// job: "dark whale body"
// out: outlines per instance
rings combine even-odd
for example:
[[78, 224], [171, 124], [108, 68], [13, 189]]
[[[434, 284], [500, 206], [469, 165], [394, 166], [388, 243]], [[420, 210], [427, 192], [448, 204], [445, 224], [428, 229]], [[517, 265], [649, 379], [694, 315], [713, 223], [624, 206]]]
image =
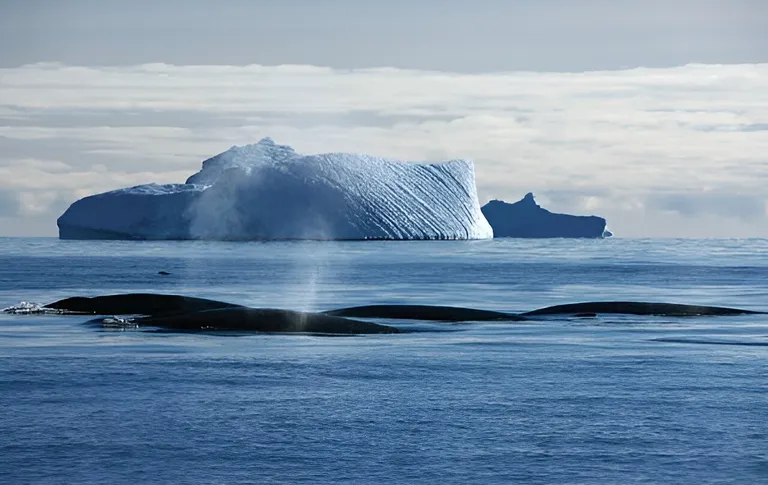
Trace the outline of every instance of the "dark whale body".
[[478, 321], [520, 321], [526, 319], [520, 315], [491, 311], [459, 307], [420, 305], [368, 305], [325, 311], [326, 315], [345, 317], [368, 318], [379, 318], [413, 320], [425, 320], [449, 322]]
[[243, 308], [242, 306], [213, 300], [175, 295], [140, 293], [109, 295], [94, 297], [71, 297], [48, 304], [44, 308], [57, 309], [69, 313], [107, 315], [155, 315], [177, 313], [189, 313], [215, 309], [232, 308]]
[[719, 316], [753, 314], [763, 314], [763, 312], [724, 307], [689, 305], [666, 303], [619, 301], [608, 301], [606, 302], [589, 302], [559, 305], [543, 308], [521, 314], [522, 317], [544, 316], [548, 315], [593, 314], [621, 314], [667, 316], [681, 317], [692, 316]]
[[655, 315], [676, 317], [699, 316], [722, 316], [767, 313], [735, 308], [661, 303], [622, 301], [588, 302], [552, 306], [520, 314], [515, 314], [459, 307], [420, 305], [373, 305], [344, 308], [318, 313], [299, 312], [289, 310], [252, 308], [214, 300], [174, 295], [143, 293], [134, 293], [91, 297], [72, 297], [49, 304], [45, 308], [62, 310], [67, 313], [102, 315], [142, 315], [131, 321], [140, 326], [152, 326], [170, 330], [189, 331], [236, 331], [290, 333], [344, 334], [391, 334], [404, 332], [397, 328], [351, 318], [371, 318], [455, 322], [484, 321], [521, 321], [549, 316], [567, 315], [579, 317], [592, 317], [602, 314]]
[[132, 323], [142, 326], [146, 325], [172, 330], [199, 331], [240, 331], [298, 333], [355, 334], [400, 333], [397, 328], [317, 313], [309, 313], [275, 309], [256, 309], [219, 301], [178, 295], [172, 295], [141, 293], [132, 293], [91, 297], [72, 297], [46, 305], [45, 308], [58, 309], [68, 313], [106, 315], [143, 315], [143, 317], [132, 319]]
[[233, 307], [182, 314], [153, 316], [135, 319], [132, 323], [173, 330], [194, 331], [237, 331], [283, 333], [356, 334], [388, 334], [401, 333], [397, 328], [373, 323], [332, 316], [320, 313], [313, 313], [276, 309], [260, 309], [241, 307]]

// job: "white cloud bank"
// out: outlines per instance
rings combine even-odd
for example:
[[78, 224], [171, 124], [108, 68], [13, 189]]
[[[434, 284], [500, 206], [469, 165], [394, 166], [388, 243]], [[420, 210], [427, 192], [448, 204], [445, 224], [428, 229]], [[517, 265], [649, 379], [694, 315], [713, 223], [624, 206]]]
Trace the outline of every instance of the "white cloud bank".
[[72, 67], [56, 64], [37, 64], [0, 71], [0, 178], [3, 182], [0, 212], [0, 235], [56, 234], [55, 220], [70, 202], [85, 195], [137, 183], [183, 181], [203, 160], [236, 144], [252, 143], [267, 135], [302, 152], [352, 151], [413, 160], [475, 159], [480, 198], [515, 200], [531, 190], [543, 206], [556, 211], [603, 215], [616, 233], [623, 236], [768, 237], [768, 65], [688, 65], [683, 67], [578, 73], [517, 72], [485, 74], [462, 74], [394, 69], [337, 70], [311, 66], [178, 66], [159, 64], [119, 67]]

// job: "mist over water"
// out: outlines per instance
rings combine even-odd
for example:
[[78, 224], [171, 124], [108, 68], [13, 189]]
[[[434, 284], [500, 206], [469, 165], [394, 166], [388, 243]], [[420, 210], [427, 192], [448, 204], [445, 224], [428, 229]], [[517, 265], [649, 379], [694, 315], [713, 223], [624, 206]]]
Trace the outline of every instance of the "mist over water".
[[333, 271], [329, 265], [330, 256], [336, 247], [336, 243], [330, 241], [326, 243], [306, 245], [304, 249], [299, 251], [293, 267], [289, 270], [295, 283], [296, 288], [287, 291], [297, 295], [296, 303], [289, 308], [301, 311], [314, 311], [318, 308], [317, 301], [319, 288], [328, 280], [333, 280], [333, 275], [328, 272]]
[[[596, 318], [561, 317], [525, 323], [480, 323], [386, 322], [403, 328], [423, 330], [411, 334], [337, 338], [307, 336], [187, 334], [84, 324], [88, 317], [0, 314], [0, 482], [7, 483], [572, 483], [762, 483], [768, 479], [765, 371], [768, 366], [768, 320], [764, 315], [677, 318], [602, 315]], [[768, 310], [768, 241], [764, 240], [527, 240], [368, 242], [147, 242], [61, 241], [54, 239], [0, 239], [0, 308], [27, 302], [45, 303], [70, 296], [146, 291], [184, 294], [256, 306], [312, 311], [374, 303], [409, 303], [462, 306], [516, 312], [555, 304], [594, 300], [646, 300]]]

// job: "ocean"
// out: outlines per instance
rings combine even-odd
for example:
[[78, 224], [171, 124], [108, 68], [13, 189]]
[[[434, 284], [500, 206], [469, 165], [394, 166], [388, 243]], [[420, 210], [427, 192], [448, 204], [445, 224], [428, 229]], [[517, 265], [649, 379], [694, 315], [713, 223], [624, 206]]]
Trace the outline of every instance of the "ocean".
[[[420, 331], [402, 334], [338, 337], [291, 335], [199, 334], [96, 326], [77, 316], [0, 314], [0, 483], [89, 484], [182, 483], [186, 484], [277, 483], [484, 483], [632, 484], [637, 483], [768, 483], [768, 315], [681, 318], [600, 315], [596, 318], [557, 317], [535, 322], [440, 323], [391, 321], [385, 323]], [[0, 238], [0, 308], [27, 302], [47, 303], [65, 297], [144, 291], [204, 297], [261, 307], [320, 310], [375, 303], [417, 303], [516, 312], [562, 303], [599, 300], [662, 301], [768, 310], [768, 240], [665, 240], [659, 239], [430, 241], [408, 242], [162, 242], [62, 241], [52, 238]]]

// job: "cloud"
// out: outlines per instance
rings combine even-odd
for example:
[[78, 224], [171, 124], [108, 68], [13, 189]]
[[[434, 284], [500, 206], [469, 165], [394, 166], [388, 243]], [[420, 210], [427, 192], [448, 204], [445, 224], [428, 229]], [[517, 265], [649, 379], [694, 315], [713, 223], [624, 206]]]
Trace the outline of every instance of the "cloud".
[[763, 196], [750, 196], [728, 193], [680, 193], [663, 195], [652, 200], [652, 207], [667, 211], [674, 212], [687, 217], [695, 217], [703, 214], [719, 216], [734, 219], [741, 219], [747, 221], [765, 218], [765, 202]]
[[14, 217], [18, 215], [20, 207], [20, 203], [16, 193], [5, 189], [0, 189], [0, 217]]
[[533, 190], [542, 206], [554, 211], [605, 215], [616, 234], [634, 236], [768, 236], [768, 224], [753, 223], [766, 217], [764, 205], [768, 197], [768, 93], [764, 88], [768, 64], [726, 65], [689, 65], [680, 67], [575, 73], [521, 72], [470, 74], [388, 68], [340, 70], [314, 66], [177, 66], [162, 64], [109, 67], [83, 67], [54, 64], [37, 64], [0, 70], [0, 174], [10, 191], [27, 194], [21, 200], [41, 217], [51, 218], [50, 234], [55, 234], [56, 200], [70, 200], [91, 193], [139, 183], [181, 181], [199, 169], [201, 161], [234, 145], [251, 143], [267, 135], [304, 153], [351, 151], [412, 160], [474, 159], [480, 199], [516, 199]]

